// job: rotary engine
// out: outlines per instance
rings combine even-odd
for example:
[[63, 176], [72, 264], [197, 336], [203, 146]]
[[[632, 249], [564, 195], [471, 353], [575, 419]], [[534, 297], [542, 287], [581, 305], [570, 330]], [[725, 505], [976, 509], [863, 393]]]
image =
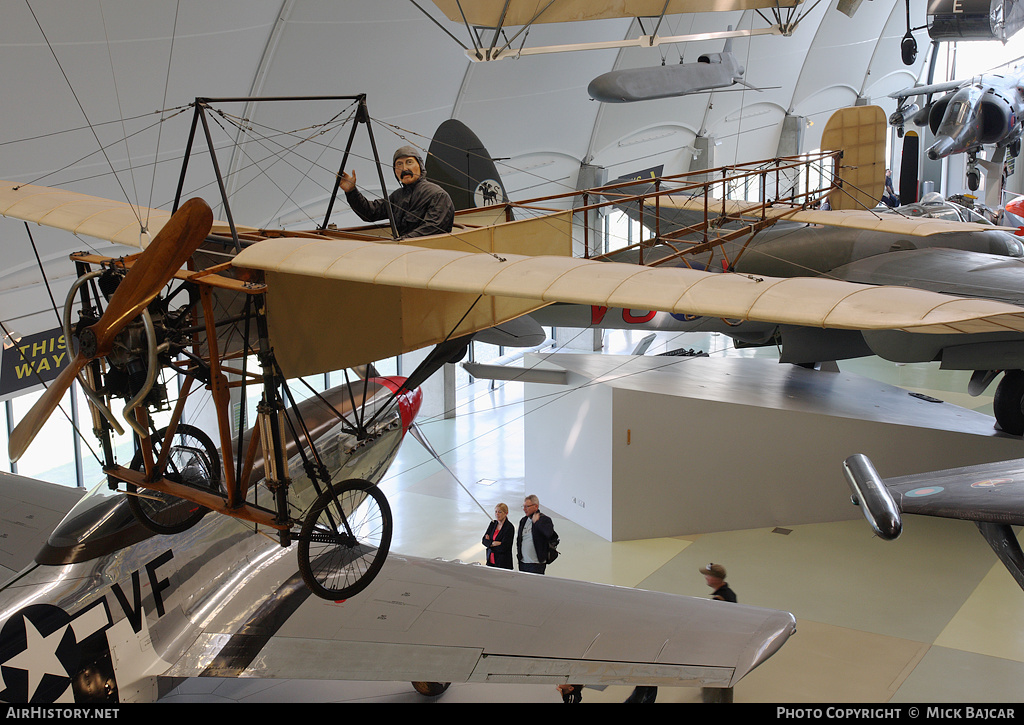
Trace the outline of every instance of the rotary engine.
[[[127, 324], [114, 340], [111, 351], [105, 358], [107, 364], [100, 393], [127, 400], [133, 398], [146, 388], [152, 358], [150, 350], [152, 345], [158, 366], [171, 363], [191, 342], [190, 329], [186, 324], [197, 301], [190, 285], [184, 285], [168, 296], [159, 295], [150, 303], [146, 310], [151, 321], [155, 339], [151, 340], [143, 314]], [[95, 344], [94, 336], [88, 328], [97, 323], [102, 315], [99, 309], [92, 307], [83, 309], [72, 333], [79, 341], [80, 348], [90, 353], [89, 347]], [[108, 302], [125, 276], [123, 270], [107, 269], [98, 278], [99, 292]], [[165, 385], [156, 380], [143, 402], [153, 410], [163, 410], [168, 408]], [[171, 311], [171, 301], [183, 289], [189, 289], [189, 298], [186, 304]]]

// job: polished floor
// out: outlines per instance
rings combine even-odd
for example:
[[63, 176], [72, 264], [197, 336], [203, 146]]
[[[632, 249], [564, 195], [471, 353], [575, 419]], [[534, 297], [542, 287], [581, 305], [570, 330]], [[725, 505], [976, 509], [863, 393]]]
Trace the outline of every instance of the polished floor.
[[[734, 702], [781, 703], [999, 703], [1020, 701], [1024, 676], [1024, 594], [970, 523], [911, 516], [899, 541], [885, 542], [873, 537], [864, 519], [611, 543], [558, 515], [551, 510], [565, 550], [548, 575], [698, 596], [710, 593], [696, 568], [707, 561], [723, 562], [741, 602], [792, 611], [799, 629], [778, 654], [740, 682], [734, 690]], [[479, 382], [460, 390], [456, 418], [421, 420], [421, 428], [452, 473], [437, 464], [417, 441], [409, 439], [382, 486], [396, 515], [394, 550], [412, 555], [482, 561], [480, 538], [496, 502], [507, 502], [514, 518], [531, 486], [524, 478], [523, 385]], [[186, 701], [560, 702], [558, 694], [549, 686], [455, 684], [440, 698], [423, 698], [404, 683], [273, 682], [208, 680], [189, 683], [168, 699]], [[842, 364], [843, 369], [990, 414], [992, 390], [976, 398], [966, 395], [967, 374], [939, 371], [935, 365], [896, 365], [871, 358]], [[680, 347], [701, 349], [714, 355], [772, 355], [773, 351], [733, 351], [727, 339], [715, 336], [660, 337], [647, 354]], [[606, 333], [606, 353], [628, 353], [641, 337], [635, 333]], [[623, 701], [630, 692], [627, 687], [587, 690], [583, 703]], [[700, 692], [689, 688], [660, 688], [658, 702], [700, 702]], [[737, 446], [752, 432], [734, 431]]]

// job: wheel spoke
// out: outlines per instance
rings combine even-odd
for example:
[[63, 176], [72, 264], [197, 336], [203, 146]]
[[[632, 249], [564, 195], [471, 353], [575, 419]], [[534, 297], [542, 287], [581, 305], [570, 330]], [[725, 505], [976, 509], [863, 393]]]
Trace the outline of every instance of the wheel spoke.
[[[215, 448], [204, 432], [192, 426], [180, 423], [171, 442], [172, 448], [167, 458], [165, 477], [171, 480], [209, 491], [219, 491], [220, 479], [220, 462]], [[192, 527], [207, 513], [207, 509], [190, 501], [157, 491], [145, 491], [143, 496], [129, 495], [128, 503], [133, 512], [145, 526], [156, 533], [167, 534], [178, 533]], [[161, 430], [150, 439], [154, 441], [154, 458], [158, 458], [166, 430]], [[130, 466], [134, 470], [143, 470], [141, 450]], [[138, 488], [129, 484], [129, 493], [135, 493]]]
[[307, 516], [299, 538], [299, 567], [308, 586], [319, 596], [329, 599], [342, 599], [353, 595], [370, 583], [383, 564], [390, 546], [392, 524], [390, 509], [382, 493], [375, 487], [364, 481], [344, 482], [321, 494]]

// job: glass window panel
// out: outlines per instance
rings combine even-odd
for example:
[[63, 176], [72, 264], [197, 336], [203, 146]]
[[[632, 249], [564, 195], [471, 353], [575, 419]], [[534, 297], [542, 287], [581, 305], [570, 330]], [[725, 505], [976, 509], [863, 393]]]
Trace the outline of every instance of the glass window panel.
[[[70, 391], [62, 398], [61, 407], [50, 416], [17, 464], [18, 474], [64, 485], [77, 486], [77, 480], [74, 456], [74, 434], [70, 419]], [[42, 394], [41, 390], [13, 399], [13, 403], [15, 425], [23, 418]]]
[[[392, 376], [399, 375], [398, 364], [398, 357], [387, 358], [387, 359], [375, 362], [374, 366], [380, 376]], [[344, 377], [338, 374], [332, 376], [332, 385], [337, 385], [344, 382]]]

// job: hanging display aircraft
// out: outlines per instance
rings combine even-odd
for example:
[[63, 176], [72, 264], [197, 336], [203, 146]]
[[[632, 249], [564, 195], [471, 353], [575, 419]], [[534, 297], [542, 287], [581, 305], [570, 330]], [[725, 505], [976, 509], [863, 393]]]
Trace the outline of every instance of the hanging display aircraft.
[[[459, 214], [454, 233], [416, 239], [416, 246], [390, 241], [392, 226], [344, 230], [280, 231], [215, 223], [209, 205], [197, 198], [175, 206], [173, 214], [145, 210], [155, 237], [140, 254], [119, 259], [78, 252], [72, 257], [80, 272], [63, 308], [66, 339], [78, 341], [74, 359], [19, 423], [8, 442], [12, 460], [24, 452], [74, 379], [84, 383], [100, 436], [107, 480], [66, 517], [31, 566], [0, 591], [4, 697], [11, 700], [146, 699], [158, 693], [158, 678], [206, 674], [432, 681], [520, 681], [534, 676], [581, 684], [650, 684], [652, 679], [715, 688], [728, 687], [774, 652], [794, 630], [791, 614], [751, 608], [711, 609], [713, 602], [504, 573], [388, 556], [393, 520], [385, 496], [376, 486], [416, 413], [418, 382], [465, 347], [473, 334], [557, 301], [838, 329], [899, 329], [924, 334], [1024, 330], [1024, 308], [998, 302], [814, 278], [781, 279], [572, 258], [573, 212], [536, 203], [502, 204]], [[60, 189], [0, 182], [0, 215], [118, 243], [142, 247], [137, 207]], [[286, 381], [300, 376], [350, 368], [430, 345], [437, 347], [406, 380], [368, 377], [296, 406]], [[258, 384], [263, 399], [250, 435], [231, 439], [230, 386]], [[186, 400], [202, 386], [210, 390], [217, 413], [217, 443], [183, 421]], [[126, 399], [123, 421], [136, 433], [139, 453], [129, 467], [116, 463], [110, 433], [121, 426], [110, 404]], [[494, 576], [512, 576], [501, 606], [536, 608], [526, 638], [519, 618], [494, 618]], [[182, 380], [176, 402], [156, 383], [161, 369]], [[362, 315], [310, 316], [310, 299], [329, 309], [361, 309]], [[647, 646], [641, 646], [624, 608], [641, 612]], [[5, 475], [10, 494], [30, 498], [32, 485]], [[196, 99], [193, 131], [199, 126], [214, 99]], [[260, 360], [258, 372], [246, 368], [250, 351]], [[297, 541], [299, 578], [288, 550]], [[356, 125], [370, 122], [366, 111], [354, 115]], [[288, 635], [267, 624], [288, 621]]]
[[[986, 169], [998, 179], [1006, 151], [1014, 158], [1019, 154], [1024, 112], [1024, 81], [1019, 71], [1007, 74], [986, 74], [963, 80], [906, 88], [889, 95], [897, 100], [898, 108], [888, 119], [902, 137], [905, 124], [909, 122], [921, 127], [928, 125], [935, 137], [934, 143], [925, 150], [931, 160], [944, 158], [952, 154], [965, 153], [968, 158], [967, 172], [968, 186], [973, 191], [979, 189], [981, 169]], [[988, 161], [977, 158], [984, 146], [994, 146], [995, 150]], [[923, 101], [907, 102], [913, 98], [922, 97]], [[943, 95], [933, 100], [935, 93]]]
[[736, 85], [759, 91], [743, 79], [745, 70], [731, 50], [731, 38], [726, 41], [723, 52], [702, 54], [695, 63], [683, 63], [610, 71], [595, 78], [588, 86], [588, 94], [595, 100], [608, 103], [619, 103], [658, 99], [732, 88]]
[[[947, 205], [914, 204], [902, 210], [857, 209], [850, 199], [852, 188], [872, 206], [881, 195], [884, 166], [875, 140], [884, 138], [884, 115], [879, 108], [857, 107], [837, 112], [826, 129], [860, 129], [855, 135], [869, 140], [866, 156], [857, 161], [845, 150], [840, 174], [863, 172], [866, 180], [833, 177], [831, 156], [768, 160], [688, 173], [646, 182], [618, 181], [588, 192], [583, 207], [620, 211], [642, 226], [645, 239], [595, 258], [660, 266], [680, 265], [712, 271], [725, 269], [737, 274], [783, 278], [831, 278], [866, 284], [913, 288], [1023, 305], [1024, 245], [1018, 235], [984, 221], [961, 223], [965, 210]], [[917, 335], [890, 330], [844, 330], [679, 312], [664, 312], [644, 306], [553, 304], [530, 314], [540, 326], [718, 332], [744, 346], [779, 345], [781, 361], [804, 365], [874, 355], [896, 362], [939, 362], [943, 368], [975, 371], [970, 392], [977, 395], [1002, 371], [996, 394], [995, 418], [1005, 432], [1024, 435], [1024, 336], [1007, 329], [973, 336]], [[472, 178], [499, 179], [484, 145], [468, 128], [453, 121], [444, 126], [444, 142], [437, 145], [436, 169], [461, 165], [464, 171], [453, 184]], [[744, 189], [771, 199], [767, 202], [726, 201], [723, 197]], [[826, 196], [847, 209], [824, 211], [812, 208]], [[824, 181], [797, 193], [796, 180], [813, 175]], [[853, 115], [869, 118], [867, 130], [858, 125]], [[825, 148], [843, 148], [847, 141], [829, 142]]]
[[[461, 0], [433, 0], [436, 6], [449, 22], [466, 27], [469, 45], [462, 42], [443, 24], [414, 2], [417, 7], [464, 50], [468, 58], [475, 62], [484, 62], [542, 54], [631, 47], [655, 47], [663, 44], [762, 35], [791, 35], [809, 9], [801, 14], [799, 7], [804, 0], [728, 0], [722, 1], [700, 0], [626, 0], [614, 3], [595, 3], [584, 0], [476, 0], [466, 3]], [[651, 18], [654, 24], [652, 32], [636, 38], [528, 47], [525, 42], [533, 25], [611, 19], [615, 18]], [[772, 18], [767, 27], [659, 37], [658, 31], [667, 15], [744, 10], [756, 10], [759, 16], [768, 20], [760, 11], [771, 12]], [[504, 33], [509, 28], [519, 28], [510, 38]], [[521, 35], [523, 39], [517, 48], [514, 44]]]

